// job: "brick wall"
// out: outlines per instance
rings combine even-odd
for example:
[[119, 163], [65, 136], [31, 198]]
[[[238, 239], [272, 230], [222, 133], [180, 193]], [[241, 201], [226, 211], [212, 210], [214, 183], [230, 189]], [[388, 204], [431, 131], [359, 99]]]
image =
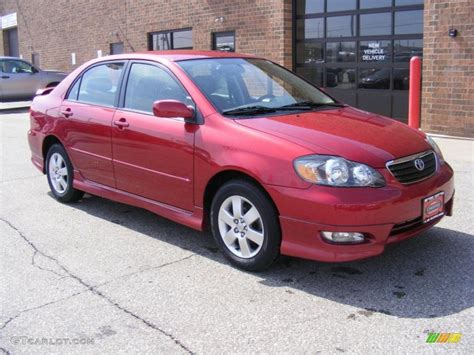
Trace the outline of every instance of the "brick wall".
[[[31, 59], [31, 52], [39, 53], [42, 67], [69, 71], [75, 67], [71, 63], [71, 53], [76, 53], [77, 65], [97, 56], [97, 50], [101, 50], [105, 56], [109, 51], [109, 44], [113, 42], [124, 42], [125, 52], [147, 50], [147, 33], [151, 32], [192, 27], [194, 49], [211, 49], [212, 43], [211, 32], [234, 30], [236, 37], [236, 51], [264, 56], [288, 67], [292, 67], [291, 42], [291, 0], [160, 0], [111, 0], [18, 0], [19, 8], [16, 0], [3, 0], [0, 16], [17, 11], [20, 48], [20, 52], [25, 59]], [[215, 22], [216, 17], [225, 17], [223, 23]]]
[[[422, 102], [422, 129], [428, 132], [461, 136], [474, 137], [474, 0], [425, 0], [424, 27], [423, 83]], [[458, 35], [454, 39], [447, 36], [450, 27], [458, 29]]]

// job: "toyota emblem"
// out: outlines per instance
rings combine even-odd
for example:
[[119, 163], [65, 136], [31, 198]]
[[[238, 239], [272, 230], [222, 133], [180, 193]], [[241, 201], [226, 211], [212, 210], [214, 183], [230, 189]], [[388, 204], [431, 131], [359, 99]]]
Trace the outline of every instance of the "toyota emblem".
[[418, 171], [420, 171], [424, 170], [425, 166], [425, 164], [423, 160], [419, 158], [414, 161], [414, 165]]

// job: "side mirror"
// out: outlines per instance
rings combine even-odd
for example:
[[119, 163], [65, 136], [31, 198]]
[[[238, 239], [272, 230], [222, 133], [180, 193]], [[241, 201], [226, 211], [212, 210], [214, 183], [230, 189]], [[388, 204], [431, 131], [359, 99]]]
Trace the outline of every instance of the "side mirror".
[[191, 120], [194, 116], [194, 109], [191, 107], [186, 105], [182, 102], [175, 100], [162, 100], [160, 101], [155, 101], [153, 105], [153, 114], [158, 117], [171, 118], [182, 118], [186, 121]]

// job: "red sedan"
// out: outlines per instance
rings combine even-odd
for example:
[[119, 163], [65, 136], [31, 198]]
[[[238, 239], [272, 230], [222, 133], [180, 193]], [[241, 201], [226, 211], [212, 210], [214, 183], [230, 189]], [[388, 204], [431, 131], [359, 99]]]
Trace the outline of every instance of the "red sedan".
[[452, 212], [454, 191], [453, 170], [445, 161], [437, 145], [423, 133], [396, 121], [344, 105], [283, 67], [262, 58], [231, 53], [195, 51], [167, 51], [117, 55], [93, 60], [79, 67], [56, 87], [39, 92], [31, 107], [31, 128], [28, 133], [33, 162], [47, 177], [53, 196], [61, 202], [79, 201], [85, 192], [143, 208], [198, 230], [209, 227], [216, 241], [232, 263], [247, 270], [260, 270], [269, 266], [279, 254], [331, 262], [356, 260], [381, 254], [386, 245], [406, 239], [428, 229]]

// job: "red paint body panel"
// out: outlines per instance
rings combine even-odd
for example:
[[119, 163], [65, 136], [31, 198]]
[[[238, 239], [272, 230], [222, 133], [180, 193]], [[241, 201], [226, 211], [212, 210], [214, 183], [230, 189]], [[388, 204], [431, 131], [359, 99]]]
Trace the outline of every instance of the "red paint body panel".
[[329, 154], [342, 156], [347, 159], [363, 163], [379, 168], [384, 168], [387, 161], [427, 150], [431, 147], [422, 138], [422, 134], [397, 121], [349, 107], [344, 108], [325, 111], [303, 113], [296, 115], [281, 116], [237, 121], [242, 125], [275, 135], [304, 146], [313, 151], [327, 150]]
[[68, 152], [71, 159], [74, 163], [74, 167], [79, 170], [86, 179], [108, 186], [115, 187], [115, 180], [112, 159], [112, 148], [111, 123], [116, 109], [69, 101], [64, 101], [60, 108], [60, 112], [65, 111], [73, 113], [70, 117], [58, 120], [58, 136], [62, 138], [62, 142], [68, 147]]
[[[31, 110], [31, 128], [28, 134], [33, 163], [42, 171], [44, 166], [43, 145], [46, 137], [56, 137], [65, 147], [75, 168], [74, 185], [77, 189], [149, 210], [195, 229], [203, 229], [206, 217], [204, 213], [204, 194], [210, 180], [221, 172], [237, 171], [255, 179], [269, 195], [277, 207], [282, 231], [281, 253], [289, 255], [324, 261], [346, 261], [364, 258], [382, 253], [386, 245], [411, 237], [433, 226], [439, 219], [404, 233], [390, 236], [393, 226], [421, 217], [423, 198], [444, 190], [447, 214], [451, 214], [454, 191], [453, 172], [447, 163], [441, 162], [435, 174], [427, 180], [411, 185], [401, 185], [385, 167], [387, 161], [431, 149], [423, 133], [395, 121], [349, 107], [260, 118], [234, 120], [221, 116], [198, 88], [174, 61], [188, 59], [215, 57], [243, 57], [234, 53], [181, 51], [126, 54], [93, 60], [77, 69], [63, 81], [49, 94], [35, 98]], [[150, 60], [166, 66], [178, 79], [193, 99], [203, 120], [202, 124], [190, 124], [178, 119], [157, 117], [143, 113], [64, 101], [65, 94], [75, 77], [94, 63], [111, 59], [124, 60]], [[386, 181], [386, 186], [379, 188], [338, 188], [313, 185], [301, 179], [293, 169], [293, 161], [298, 157], [311, 154], [336, 155], [373, 166], [382, 174]], [[333, 245], [323, 240], [320, 235], [322, 230], [363, 232], [369, 235], [369, 242], [359, 245]], [[74, 114], [68, 118], [60, 113], [69, 107]]]
[[162, 118], [151, 115], [121, 110], [117, 110], [114, 120], [125, 120], [130, 126], [126, 128], [113, 127], [113, 151], [115, 175], [117, 189], [183, 209], [191, 212], [194, 206], [193, 187], [194, 135], [198, 125], [190, 125], [179, 119]]

